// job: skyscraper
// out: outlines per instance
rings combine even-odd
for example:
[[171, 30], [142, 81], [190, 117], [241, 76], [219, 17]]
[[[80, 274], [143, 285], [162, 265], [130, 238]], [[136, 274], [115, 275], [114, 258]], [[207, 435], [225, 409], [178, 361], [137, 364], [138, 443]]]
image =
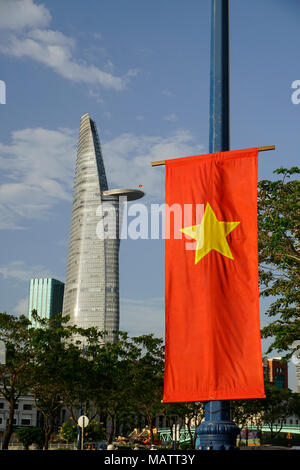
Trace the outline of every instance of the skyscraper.
[[69, 315], [71, 324], [86, 328], [93, 326], [108, 333], [107, 339], [113, 339], [113, 332], [119, 329], [119, 200], [120, 196], [125, 196], [130, 200], [138, 199], [145, 194], [140, 190], [118, 189], [108, 190], [107, 181], [100, 144], [95, 124], [86, 113], [81, 119], [75, 174], [69, 247], [67, 263], [66, 282], [63, 305], [63, 315]]
[[37, 279], [30, 279], [29, 299], [28, 306], [28, 317], [34, 327], [38, 326], [32, 318], [32, 310], [36, 310], [40, 317], [48, 319], [57, 314], [61, 314], [63, 305], [64, 283], [58, 280], [51, 278], [43, 278]]

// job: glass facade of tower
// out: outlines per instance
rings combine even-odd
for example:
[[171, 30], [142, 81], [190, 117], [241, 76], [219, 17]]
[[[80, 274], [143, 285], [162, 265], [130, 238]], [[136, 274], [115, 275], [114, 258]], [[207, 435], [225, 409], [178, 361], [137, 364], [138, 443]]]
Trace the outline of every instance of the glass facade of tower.
[[[118, 261], [119, 241], [118, 232], [116, 238], [111, 240], [98, 236], [99, 225], [104, 223], [100, 213], [107, 210], [116, 220], [116, 227], [118, 227], [118, 197], [108, 197], [102, 202], [101, 193], [108, 189], [107, 182], [99, 140], [94, 122], [85, 114], [81, 119], [80, 131], [75, 174], [72, 213], [66, 279], [66, 285], [64, 297], [63, 314], [69, 315], [71, 323], [84, 328], [93, 326], [102, 331], [110, 331], [117, 330], [119, 326], [119, 272]], [[99, 228], [104, 230], [103, 226]]]
[[54, 315], [62, 313], [64, 289], [64, 283], [58, 280], [51, 278], [43, 278], [39, 279], [31, 279], [30, 282], [29, 296], [28, 311], [28, 317], [34, 327], [39, 327], [32, 318], [32, 310], [36, 310], [40, 317], [48, 319]]

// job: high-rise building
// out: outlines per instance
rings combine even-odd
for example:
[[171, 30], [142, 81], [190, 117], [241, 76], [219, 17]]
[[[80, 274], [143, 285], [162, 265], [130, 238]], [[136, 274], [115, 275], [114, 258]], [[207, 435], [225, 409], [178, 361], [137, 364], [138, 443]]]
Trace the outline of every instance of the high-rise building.
[[95, 124], [88, 114], [84, 114], [81, 119], [75, 174], [71, 223], [67, 264], [66, 282], [63, 305], [63, 315], [70, 315], [70, 323], [83, 328], [96, 327], [100, 330], [108, 333], [107, 339], [113, 339], [113, 332], [119, 330], [119, 231], [120, 221], [119, 200], [121, 196], [126, 197], [128, 201], [140, 198], [144, 195], [143, 191], [132, 189], [116, 189], [108, 190], [108, 187], [100, 143]]
[[39, 317], [49, 319], [54, 315], [61, 314], [63, 306], [64, 283], [58, 280], [51, 278], [43, 278], [37, 279], [30, 279], [29, 299], [28, 306], [28, 317], [34, 327], [38, 326], [32, 317], [32, 311], [36, 310], [39, 316]]
[[272, 383], [281, 389], [288, 388], [288, 366], [287, 362], [284, 362], [281, 357], [271, 358], [267, 358], [263, 358], [264, 373], [266, 378]]

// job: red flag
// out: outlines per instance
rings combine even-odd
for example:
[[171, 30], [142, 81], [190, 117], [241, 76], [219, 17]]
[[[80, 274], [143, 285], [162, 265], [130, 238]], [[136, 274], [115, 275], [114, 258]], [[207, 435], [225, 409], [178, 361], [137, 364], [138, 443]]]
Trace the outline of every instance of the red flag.
[[[164, 402], [202, 401], [230, 399], [264, 398], [264, 386], [261, 348], [259, 306], [257, 231], [257, 171], [258, 149], [248, 149], [170, 160], [166, 160], [166, 205], [170, 210], [166, 210], [165, 269], [165, 345], [166, 349], [165, 364]], [[177, 213], [181, 207], [182, 214], [179, 218]], [[174, 214], [167, 222], [169, 213]], [[198, 204], [198, 217], [196, 208]]]

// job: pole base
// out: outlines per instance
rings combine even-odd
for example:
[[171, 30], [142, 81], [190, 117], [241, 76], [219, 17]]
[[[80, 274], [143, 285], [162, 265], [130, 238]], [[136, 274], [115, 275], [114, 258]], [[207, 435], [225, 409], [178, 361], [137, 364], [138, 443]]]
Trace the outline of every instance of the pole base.
[[196, 450], [236, 450], [236, 440], [238, 433], [239, 435], [240, 430], [232, 421], [212, 422], [203, 421], [196, 429], [197, 436], [196, 446]]

